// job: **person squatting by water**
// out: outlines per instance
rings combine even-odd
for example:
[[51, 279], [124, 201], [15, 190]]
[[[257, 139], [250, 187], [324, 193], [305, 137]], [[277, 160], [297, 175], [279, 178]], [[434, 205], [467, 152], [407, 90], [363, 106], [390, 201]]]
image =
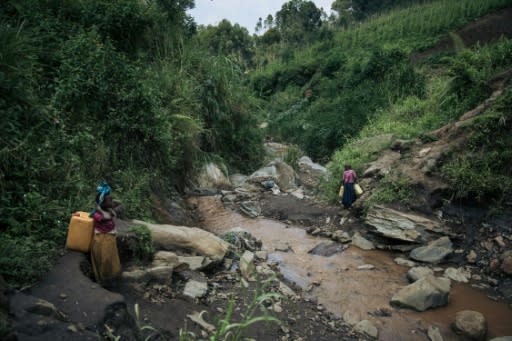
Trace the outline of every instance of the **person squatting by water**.
[[344, 168], [345, 168], [344, 173], [343, 171], [342, 181], [344, 189], [343, 193], [342, 202], [343, 206], [347, 209], [351, 207], [352, 203], [356, 200], [356, 195], [354, 187], [355, 182], [357, 181], [357, 177], [356, 173], [349, 164], [346, 164]]
[[115, 221], [116, 213], [114, 209], [118, 204], [113, 201], [111, 194], [112, 190], [110, 186], [103, 181], [97, 188], [96, 207], [90, 215], [94, 221], [94, 235], [91, 247], [91, 261], [94, 274], [97, 282], [103, 286], [113, 285], [113, 281], [119, 277], [121, 273], [121, 268], [116, 241], [116, 234]]

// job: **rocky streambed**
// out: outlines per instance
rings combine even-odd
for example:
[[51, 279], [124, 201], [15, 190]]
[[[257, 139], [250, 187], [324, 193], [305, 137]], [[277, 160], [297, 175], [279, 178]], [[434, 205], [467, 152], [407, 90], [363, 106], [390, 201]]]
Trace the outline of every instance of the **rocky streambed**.
[[[449, 264], [433, 264], [408, 258], [407, 254], [387, 251], [377, 250], [375, 244], [366, 239], [357, 232], [344, 233], [350, 238], [343, 241], [343, 233], [338, 233], [323, 226], [297, 227], [290, 220], [286, 223], [261, 217], [254, 219], [224, 208], [220, 197], [209, 196], [191, 199], [203, 218], [202, 224], [214, 233], [224, 233], [236, 227], [246, 230], [262, 241], [263, 247], [268, 253], [268, 262], [276, 264], [284, 278], [308, 299], [315, 300], [350, 326], [361, 328], [361, 320], [366, 328], [365, 333], [383, 340], [423, 340], [434, 339], [437, 333], [445, 340], [457, 340], [465, 338], [455, 334], [453, 326], [458, 312], [467, 310], [481, 313], [486, 318], [487, 338], [512, 334], [512, 310], [507, 303], [498, 301], [486, 291], [476, 288], [480, 274], [472, 274], [468, 268]], [[435, 256], [443, 258], [443, 254], [454, 252], [453, 245], [446, 245], [447, 236], [427, 244]], [[303, 207], [302, 219], [309, 214], [306, 202]], [[350, 220], [356, 223], [353, 217], [339, 217], [346, 220], [348, 226]], [[420, 249], [417, 254], [427, 254], [426, 249]], [[352, 229], [358, 229], [357, 224], [353, 224]], [[294, 202], [295, 209], [301, 203]]]

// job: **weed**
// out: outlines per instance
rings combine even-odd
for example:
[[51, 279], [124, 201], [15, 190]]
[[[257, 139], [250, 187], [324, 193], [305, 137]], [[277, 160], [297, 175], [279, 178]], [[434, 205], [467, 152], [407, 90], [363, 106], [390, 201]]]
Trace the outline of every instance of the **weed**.
[[367, 208], [377, 204], [396, 202], [400, 202], [406, 204], [412, 200], [414, 196], [414, 190], [409, 179], [405, 176], [400, 174], [391, 174], [393, 173], [387, 175], [380, 181], [378, 186], [369, 199], [364, 203]]

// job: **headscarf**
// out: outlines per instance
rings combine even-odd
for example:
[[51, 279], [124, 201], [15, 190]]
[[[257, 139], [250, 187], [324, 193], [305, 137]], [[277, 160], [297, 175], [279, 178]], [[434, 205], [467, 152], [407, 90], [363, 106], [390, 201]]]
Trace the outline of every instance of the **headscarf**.
[[105, 196], [109, 195], [112, 191], [112, 188], [104, 181], [102, 181], [98, 186], [96, 190], [99, 195], [97, 200], [96, 203], [96, 204], [101, 206], [102, 202], [103, 203]]

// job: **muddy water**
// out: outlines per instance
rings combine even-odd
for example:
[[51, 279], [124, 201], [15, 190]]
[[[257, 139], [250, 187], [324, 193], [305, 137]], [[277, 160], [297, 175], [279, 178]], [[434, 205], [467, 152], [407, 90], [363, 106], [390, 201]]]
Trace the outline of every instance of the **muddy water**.
[[[452, 286], [449, 306], [421, 313], [404, 310], [396, 310], [389, 306], [389, 300], [400, 288], [408, 284], [406, 277], [407, 268], [397, 265], [389, 253], [378, 251], [363, 251], [355, 247], [350, 247], [346, 250], [330, 257], [312, 255], [307, 252], [320, 243], [327, 240], [308, 235], [301, 229], [268, 219], [251, 219], [231, 211], [224, 209], [219, 199], [214, 197], [192, 198], [204, 218], [203, 227], [214, 233], [219, 234], [240, 226], [263, 241], [263, 246], [269, 253], [269, 260], [278, 262], [280, 270], [284, 277], [305, 289], [312, 285], [313, 289], [307, 294], [314, 297], [331, 312], [339, 316], [348, 311], [359, 320], [367, 319], [373, 322], [379, 330], [379, 340], [428, 340], [425, 332], [430, 324], [439, 327], [445, 340], [458, 340], [457, 336], [450, 330], [449, 325], [453, 320], [456, 312], [467, 309], [479, 311], [487, 317], [489, 330], [488, 337], [512, 335], [512, 311], [507, 305], [495, 302], [487, 298], [485, 294], [467, 285], [456, 284]], [[292, 249], [288, 252], [274, 251], [276, 247], [281, 247], [286, 243]], [[370, 264], [376, 268], [370, 270], [359, 270], [358, 266]], [[392, 316], [382, 316], [381, 311], [390, 312]]]

